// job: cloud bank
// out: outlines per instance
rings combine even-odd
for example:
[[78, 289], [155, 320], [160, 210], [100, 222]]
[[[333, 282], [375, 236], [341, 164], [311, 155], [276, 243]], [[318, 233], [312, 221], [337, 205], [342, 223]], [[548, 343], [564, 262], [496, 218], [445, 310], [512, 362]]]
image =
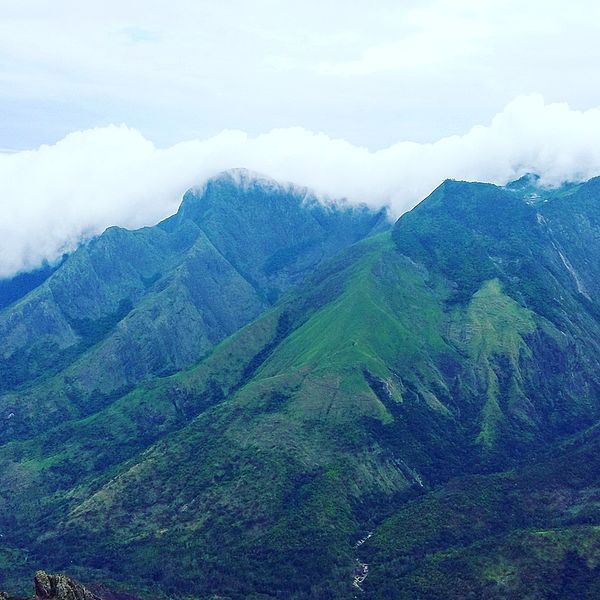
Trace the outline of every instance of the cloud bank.
[[433, 143], [400, 142], [376, 152], [299, 128], [278, 129], [253, 138], [240, 131], [225, 131], [209, 139], [186, 141], [161, 150], [136, 131], [125, 126], [111, 126], [72, 133], [54, 145], [0, 156], [0, 277], [6, 277], [51, 262], [112, 224], [132, 228], [153, 224], [175, 212], [185, 190], [228, 168], [246, 168], [282, 181], [307, 186], [323, 197], [342, 198], [376, 207], [388, 206], [395, 217], [410, 209], [446, 178], [473, 180], [503, 184], [528, 172], [539, 173], [542, 185], [553, 186], [565, 181], [583, 180], [600, 174], [600, 108], [577, 112], [565, 104], [545, 104], [543, 98], [535, 95], [516, 98], [486, 126], [476, 126], [463, 135], [447, 137]]

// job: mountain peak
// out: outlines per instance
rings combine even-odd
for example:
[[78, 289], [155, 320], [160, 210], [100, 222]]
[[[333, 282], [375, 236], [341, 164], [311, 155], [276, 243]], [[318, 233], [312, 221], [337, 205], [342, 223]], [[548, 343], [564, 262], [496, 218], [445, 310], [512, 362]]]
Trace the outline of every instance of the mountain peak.
[[502, 188], [490, 183], [473, 182], [469, 181], [452, 179], [446, 179], [415, 207], [410, 211], [402, 215], [398, 220], [398, 224], [411, 218], [409, 215], [426, 212], [434, 210], [450, 211], [454, 212], [458, 209], [464, 209], [466, 205], [471, 209], [478, 208], [483, 200], [489, 200], [490, 196], [504, 193]]
[[538, 187], [541, 177], [537, 174], [532, 172], [528, 172], [519, 178], [515, 180], [511, 181], [504, 186], [506, 189], [517, 190], [529, 189], [532, 186]]
[[191, 188], [184, 194], [179, 210], [175, 216], [179, 222], [183, 219], [197, 220], [209, 207], [226, 203], [237, 205], [246, 204], [251, 196], [260, 196], [266, 204], [267, 199], [290, 197], [301, 203], [310, 202], [317, 202], [317, 197], [306, 188], [289, 183], [283, 183], [267, 176], [244, 168], [228, 169], [219, 173], [210, 178], [202, 184]]
[[191, 188], [185, 194], [177, 214], [163, 222], [161, 227], [171, 229], [186, 220], [192, 220], [198, 224], [208, 211], [221, 210], [228, 213], [234, 210], [247, 215], [262, 213], [269, 214], [276, 219], [276, 213], [287, 213], [291, 211], [308, 210], [314, 218], [320, 219], [327, 215], [331, 217], [340, 212], [347, 214], [368, 214], [377, 215], [383, 221], [387, 221], [387, 209], [374, 210], [365, 204], [353, 204], [342, 198], [331, 198], [320, 195], [306, 187], [289, 182], [283, 182], [247, 169], [230, 169], [213, 176], [201, 185]]
[[262, 173], [245, 168], [233, 168], [221, 172], [208, 179], [205, 183], [192, 189], [197, 195], [201, 194], [210, 186], [231, 186], [241, 191], [247, 191], [253, 188], [257, 188], [263, 191], [270, 192], [277, 192], [292, 193], [300, 195], [313, 195], [308, 188], [288, 182], [282, 182]]
[[257, 183], [260, 184], [281, 187], [283, 186], [275, 179], [265, 174], [245, 168], [239, 167], [237, 168], [233, 168], [223, 171], [213, 177], [208, 181], [218, 181], [231, 182], [240, 187], [242, 187]]

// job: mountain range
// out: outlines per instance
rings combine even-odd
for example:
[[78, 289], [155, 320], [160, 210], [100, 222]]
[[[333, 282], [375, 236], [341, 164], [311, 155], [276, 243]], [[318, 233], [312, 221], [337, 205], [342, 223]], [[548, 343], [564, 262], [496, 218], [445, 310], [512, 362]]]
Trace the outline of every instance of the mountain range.
[[504, 186], [448, 180], [392, 225], [385, 212], [320, 201], [308, 191], [237, 171], [224, 174], [187, 193], [177, 214], [156, 226], [135, 231], [111, 228], [32, 280], [5, 282], [6, 300], [0, 314], [0, 586], [22, 592], [36, 567], [64, 571], [86, 582], [99, 582], [147, 598], [596, 598], [600, 590], [600, 491], [597, 457], [600, 408], [600, 178], [546, 190], [530, 175]]

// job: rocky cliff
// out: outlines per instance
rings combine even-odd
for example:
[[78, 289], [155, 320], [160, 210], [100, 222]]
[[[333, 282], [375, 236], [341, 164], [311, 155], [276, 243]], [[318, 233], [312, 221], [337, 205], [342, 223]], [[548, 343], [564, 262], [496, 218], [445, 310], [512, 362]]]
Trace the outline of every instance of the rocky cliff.
[[[139, 600], [131, 595], [114, 592], [103, 586], [95, 586], [94, 593], [76, 581], [65, 575], [59, 574], [49, 574], [41, 570], [35, 573], [34, 582], [34, 595], [31, 600]], [[29, 598], [19, 597], [10, 595], [4, 592], [0, 592], [0, 600], [30, 600]]]

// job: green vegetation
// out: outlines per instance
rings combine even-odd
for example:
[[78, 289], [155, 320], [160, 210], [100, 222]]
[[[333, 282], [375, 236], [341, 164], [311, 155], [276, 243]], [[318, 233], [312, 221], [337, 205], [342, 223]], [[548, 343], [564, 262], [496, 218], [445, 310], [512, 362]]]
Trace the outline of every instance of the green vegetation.
[[291, 190], [269, 182], [237, 182], [234, 176], [226, 174], [209, 182], [204, 190], [187, 193], [178, 213], [155, 227], [129, 231], [113, 227], [68, 257], [39, 287], [0, 313], [0, 337], [3, 343], [0, 364], [0, 414], [12, 414], [10, 421], [0, 420], [0, 431], [4, 440], [28, 438], [69, 418], [81, 417], [103, 408], [141, 382], [180, 371], [207, 355], [215, 345], [254, 319], [292, 285], [314, 270], [323, 260], [352, 243], [389, 226], [384, 214], [362, 209], [327, 207], [307, 200], [305, 190]]
[[466, 344], [469, 354], [477, 364], [486, 387], [485, 395], [486, 399], [482, 410], [481, 431], [477, 440], [488, 447], [494, 446], [504, 415], [500, 406], [501, 394], [499, 376], [496, 372], [494, 358], [500, 356], [504, 358], [502, 369], [507, 372], [507, 366], [512, 373], [508, 402], [513, 402], [522, 392], [522, 380], [519, 370], [521, 358], [530, 357], [531, 353], [523, 337], [535, 332], [536, 326], [531, 312], [521, 307], [512, 299], [503, 293], [498, 278], [487, 282], [473, 296], [467, 309], [466, 317], [461, 317], [466, 323], [467, 340]]
[[[162, 224], [154, 235], [171, 237], [192, 253], [174, 269], [149, 267], [132, 287], [145, 290], [111, 332], [58, 374], [2, 398], [18, 417], [0, 451], [0, 527], [10, 548], [27, 548], [31, 564], [69, 572], [83, 581], [108, 580], [155, 597], [302, 598], [348, 598], [359, 592], [352, 585], [358, 560], [369, 565], [364, 598], [593, 597], [598, 584], [597, 429], [587, 429], [600, 420], [600, 326], [593, 266], [587, 269], [576, 232], [587, 241], [586, 255], [598, 256], [597, 201], [591, 201], [586, 185], [551, 195], [542, 203], [525, 202], [520, 189], [448, 181], [388, 231], [336, 251], [373, 230], [373, 215], [363, 213], [356, 231], [337, 210], [311, 208], [320, 228], [326, 222], [331, 235], [312, 245], [314, 229], [304, 212], [286, 211], [256, 186], [244, 191], [245, 210], [236, 204], [235, 186], [219, 187], [220, 203], [204, 205], [188, 194], [178, 215]], [[249, 301], [256, 312], [230, 328], [181, 360], [165, 360], [161, 349], [185, 347], [192, 332], [204, 331], [215, 303], [235, 314]], [[124, 366], [153, 365], [131, 379], [122, 375]], [[116, 363], [112, 335], [129, 339]], [[23, 564], [16, 555], [8, 571], [18, 578]], [[287, 289], [275, 305], [257, 316], [280, 291]], [[275, 244], [296, 231], [288, 246]], [[357, 548], [355, 543], [372, 531], [373, 536]]]
[[456, 479], [404, 507], [380, 526], [361, 551], [362, 559], [371, 564], [368, 598], [407, 597], [462, 597], [593, 598], [598, 593], [600, 552], [600, 503], [597, 493], [600, 471], [596, 458], [600, 445], [599, 429], [595, 428], [550, 456], [534, 464], [506, 473]]

